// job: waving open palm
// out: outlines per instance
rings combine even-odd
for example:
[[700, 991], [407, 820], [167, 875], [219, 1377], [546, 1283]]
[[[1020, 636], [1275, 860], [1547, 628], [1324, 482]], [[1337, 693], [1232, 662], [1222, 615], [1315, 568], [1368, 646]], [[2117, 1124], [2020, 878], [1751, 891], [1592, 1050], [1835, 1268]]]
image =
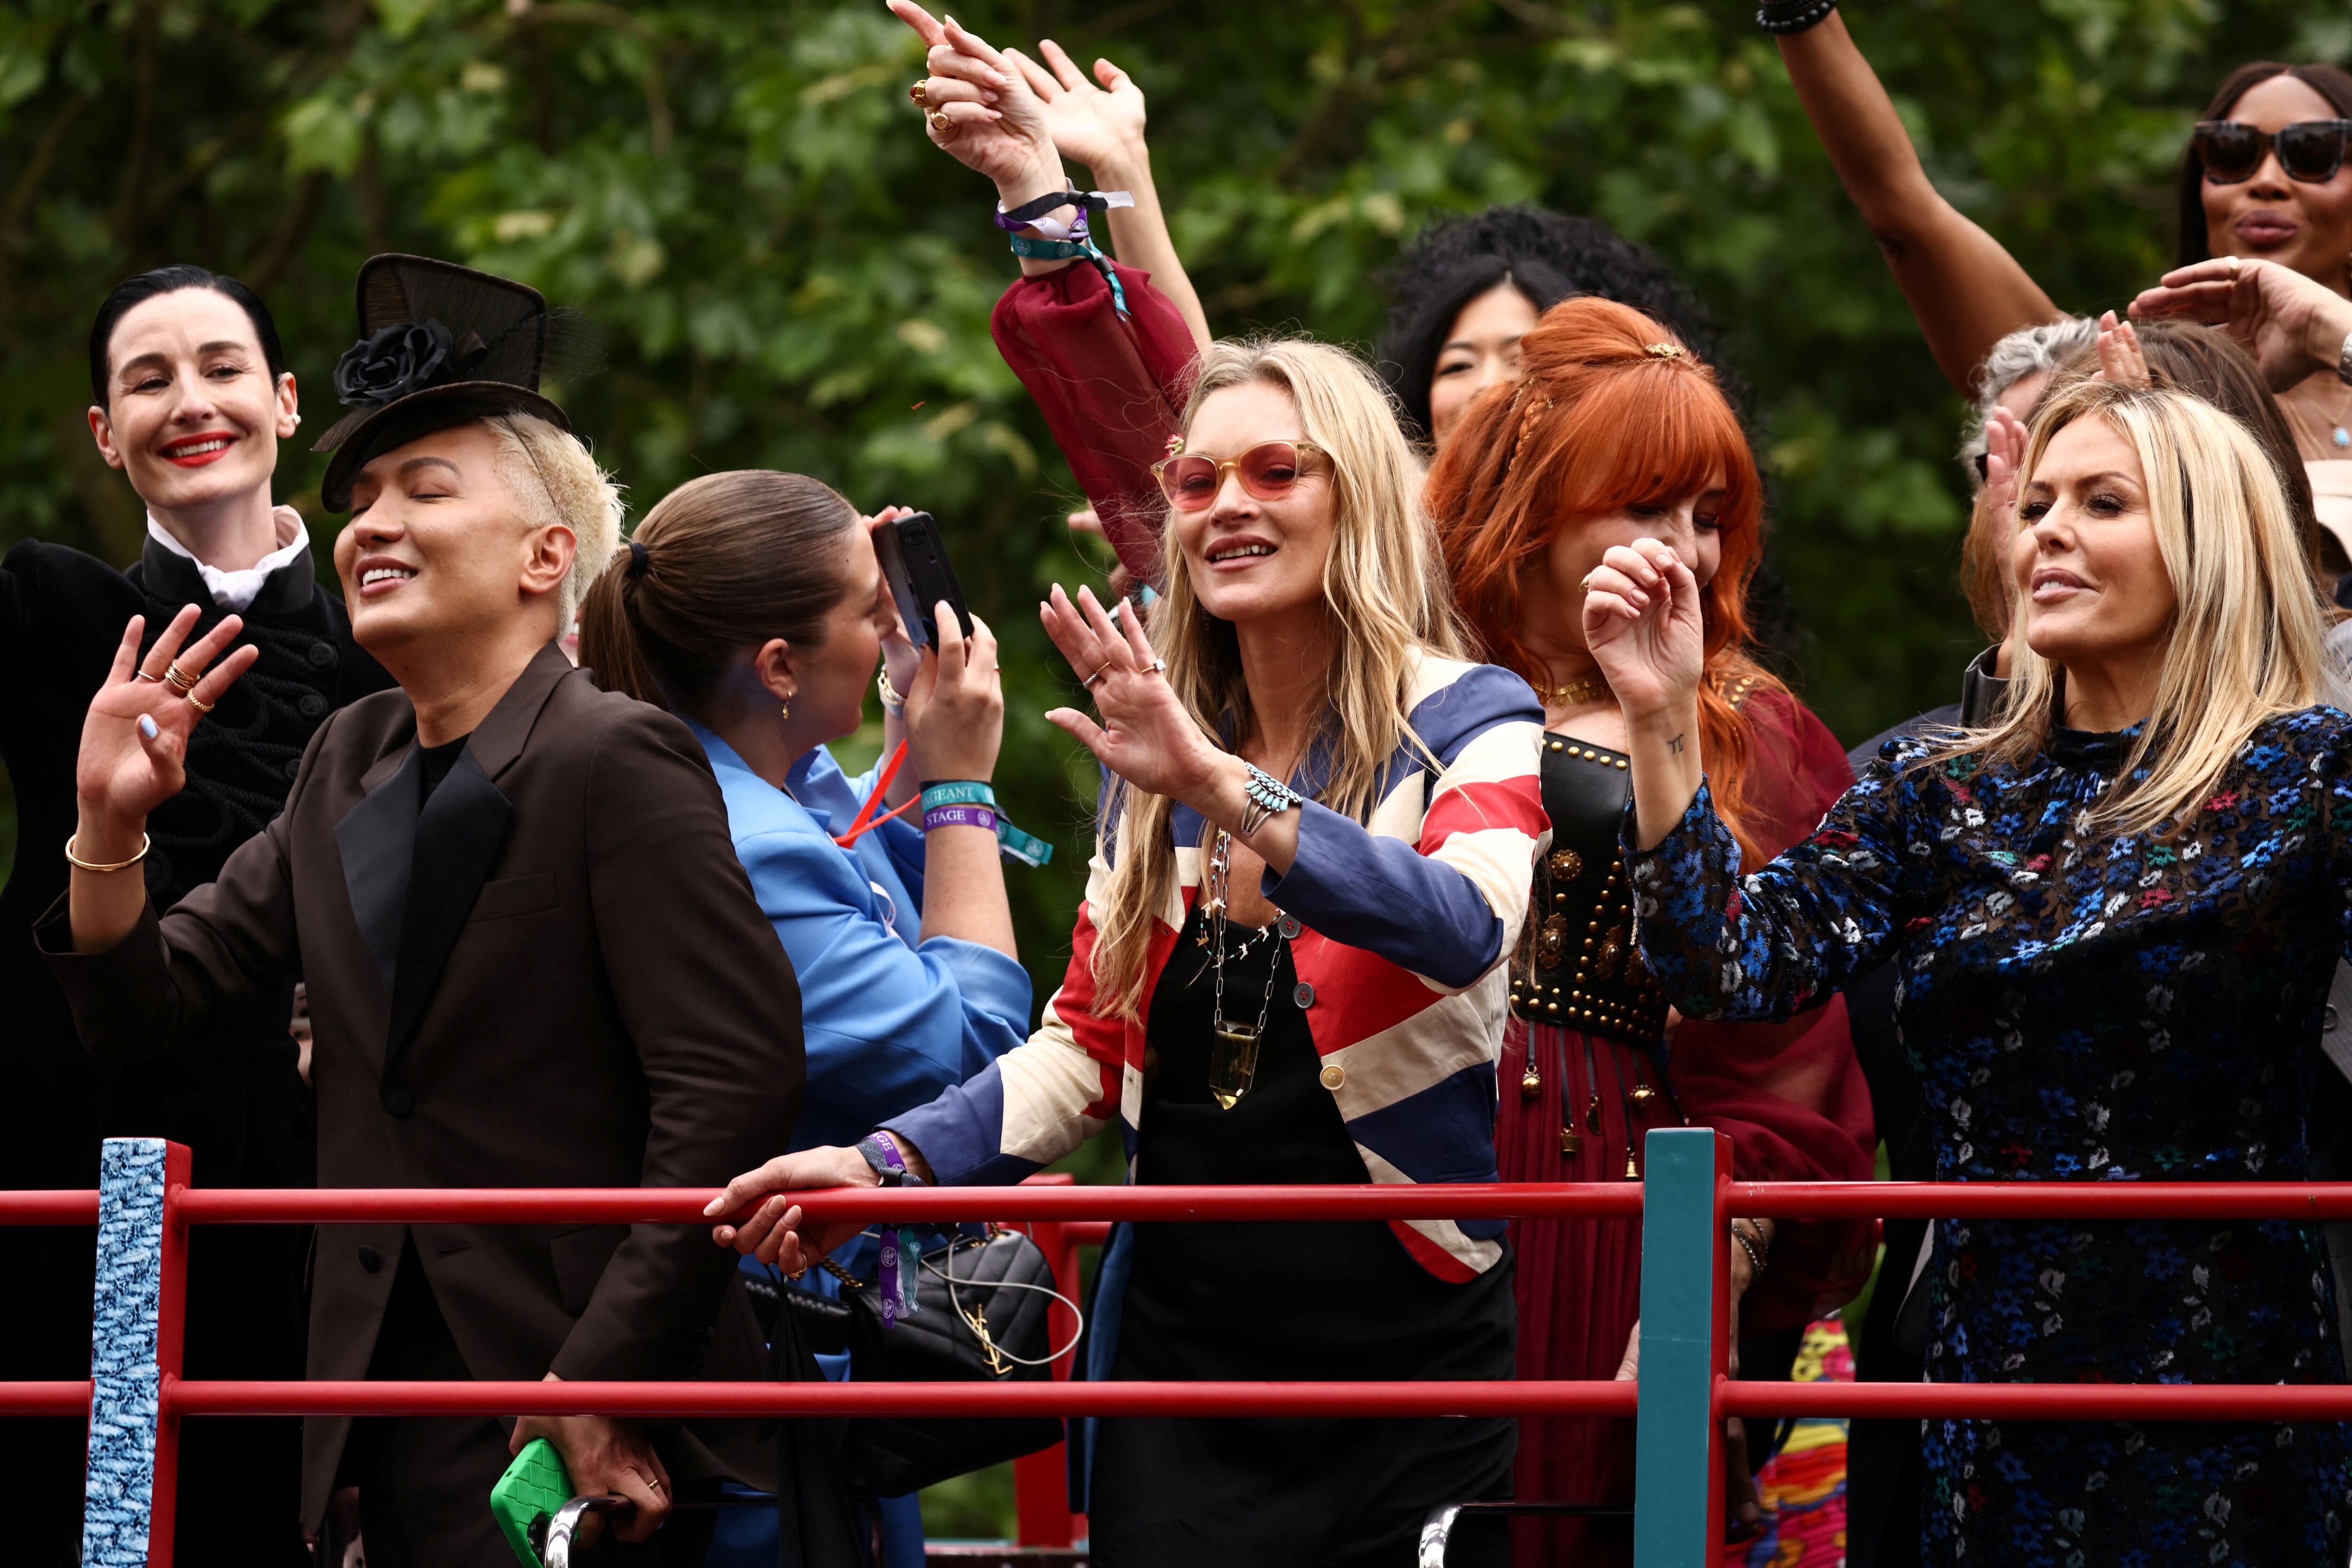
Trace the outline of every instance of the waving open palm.
[[1039, 41], [1043, 64], [1013, 47], [1002, 51], [1040, 101], [1051, 138], [1061, 155], [1098, 172], [1124, 155], [1132, 157], [1144, 141], [1147, 120], [1144, 95], [1127, 74], [1104, 57], [1094, 62], [1095, 80], [1089, 81], [1068, 54], [1051, 39]]
[[[88, 708], [77, 766], [75, 787], [85, 810], [132, 829], [184, 786], [187, 739], [205, 713], [258, 656], [258, 648], [249, 644], [220, 656], [242, 630], [241, 618], [231, 614], [183, 653], [181, 645], [199, 617], [196, 605], [184, 606], [142, 662], [139, 650], [144, 618], [133, 617], [125, 628], [111, 669]], [[182, 683], [194, 682], [183, 695]]]

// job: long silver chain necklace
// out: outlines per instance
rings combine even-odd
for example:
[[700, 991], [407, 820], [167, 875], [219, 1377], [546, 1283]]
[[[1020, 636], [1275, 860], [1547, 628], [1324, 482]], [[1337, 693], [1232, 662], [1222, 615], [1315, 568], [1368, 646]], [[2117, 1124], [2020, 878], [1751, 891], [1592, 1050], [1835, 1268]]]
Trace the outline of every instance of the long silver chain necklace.
[[1255, 930], [1232, 956], [1237, 963], [1256, 942], [1271, 937], [1274, 946], [1268, 955], [1268, 972], [1259, 1016], [1254, 1026], [1226, 1019], [1224, 1011], [1227, 904], [1232, 839], [1220, 829], [1212, 855], [1206, 911], [1213, 973], [1213, 1043], [1208, 1072], [1209, 1090], [1222, 1109], [1231, 1110], [1251, 1089], [1276, 986], [1284, 934], [1280, 924]]

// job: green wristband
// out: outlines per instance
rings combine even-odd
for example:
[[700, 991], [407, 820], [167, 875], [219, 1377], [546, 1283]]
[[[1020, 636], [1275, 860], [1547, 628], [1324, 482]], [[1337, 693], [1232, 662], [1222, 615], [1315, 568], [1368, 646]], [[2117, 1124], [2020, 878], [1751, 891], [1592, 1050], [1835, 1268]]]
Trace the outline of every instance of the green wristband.
[[1013, 253], [1025, 258], [1045, 260], [1067, 260], [1086, 258], [1090, 254], [1086, 246], [1071, 243], [1031, 237], [1015, 233], [1010, 236], [1010, 247]]
[[951, 780], [924, 783], [921, 789], [921, 810], [928, 811], [938, 805], [982, 805], [994, 808], [997, 802], [992, 785], [985, 781]]
[[1017, 828], [1000, 813], [997, 819], [996, 831], [1001, 853], [1034, 868], [1048, 864], [1054, 852], [1053, 845]]

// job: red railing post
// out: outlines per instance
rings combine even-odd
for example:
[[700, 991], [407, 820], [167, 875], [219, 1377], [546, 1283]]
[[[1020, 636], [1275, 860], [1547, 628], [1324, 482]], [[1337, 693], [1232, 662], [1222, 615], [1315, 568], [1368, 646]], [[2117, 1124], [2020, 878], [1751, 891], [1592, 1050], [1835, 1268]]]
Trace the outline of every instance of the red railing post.
[[[1023, 1546], [1069, 1547], [1081, 1538], [1084, 1521], [1070, 1510], [1066, 1444], [1059, 1443], [1013, 1462], [1016, 1511], [1016, 1542]], [[1073, 1300], [1080, 1299], [1081, 1279], [1076, 1245], [1066, 1224], [1049, 1220], [1031, 1222], [1026, 1228], [1044, 1252], [1057, 1290]], [[1068, 1342], [1077, 1324], [1070, 1311], [1055, 1301], [1049, 1309], [1049, 1345], [1056, 1349]], [[1029, 1178], [1024, 1185], [1069, 1186], [1076, 1181], [1068, 1173], [1049, 1173]], [[1075, 1354], [1055, 1360], [1051, 1374], [1055, 1382], [1069, 1380]]]
[[173, 1399], [183, 1375], [188, 1228], [179, 1210], [192, 1174], [191, 1150], [183, 1145], [167, 1143], [161, 1244], [157, 1264], [159, 1290], [156, 1347], [158, 1384], [152, 1498], [148, 1555], [149, 1568], [171, 1568], [174, 1543], [179, 1418]]

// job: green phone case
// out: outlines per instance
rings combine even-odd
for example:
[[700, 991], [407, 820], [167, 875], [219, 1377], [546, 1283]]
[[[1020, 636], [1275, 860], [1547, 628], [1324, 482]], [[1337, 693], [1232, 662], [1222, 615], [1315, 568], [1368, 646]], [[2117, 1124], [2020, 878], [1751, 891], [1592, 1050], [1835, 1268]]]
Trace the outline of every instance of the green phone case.
[[534, 1524], [541, 1530], [573, 1495], [569, 1474], [558, 1451], [545, 1438], [532, 1440], [517, 1455], [490, 1492], [490, 1511], [524, 1568], [542, 1568], [542, 1557], [534, 1538]]

